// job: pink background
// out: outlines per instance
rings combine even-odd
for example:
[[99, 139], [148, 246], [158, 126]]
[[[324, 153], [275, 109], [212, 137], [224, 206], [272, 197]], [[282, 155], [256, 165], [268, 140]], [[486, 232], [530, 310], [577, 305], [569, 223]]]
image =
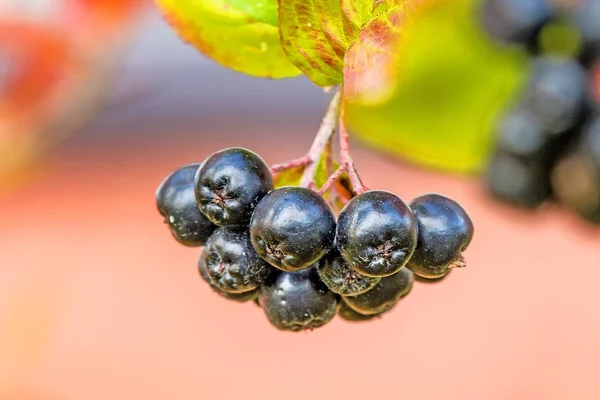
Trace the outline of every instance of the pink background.
[[600, 259], [599, 232], [583, 225], [563, 211], [550, 209], [533, 216], [498, 205], [485, 195], [477, 179], [451, 177], [403, 165], [353, 144], [357, 166], [368, 186], [394, 191], [407, 200], [431, 190], [453, 197], [470, 212], [476, 227], [475, 237], [466, 254], [469, 265], [436, 285], [417, 284], [399, 306], [381, 320], [356, 325], [337, 320], [314, 332], [297, 334], [276, 332], [256, 305], [231, 303], [214, 294], [200, 279], [195, 266], [199, 250], [180, 247], [173, 241], [154, 205], [154, 190], [166, 174], [184, 163], [199, 161], [212, 152], [227, 146], [247, 146], [274, 164], [302, 155], [309, 146], [327, 99], [304, 81], [274, 83], [253, 80], [219, 69], [184, 47], [152, 17], [123, 65], [119, 64], [113, 98], [101, 115], [78, 136], [45, 159], [20, 187], [0, 198], [0, 398], [4, 400], [209, 399], [401, 398], [412, 399], [497, 399], [552, 400], [600, 398], [597, 376], [600, 329]]

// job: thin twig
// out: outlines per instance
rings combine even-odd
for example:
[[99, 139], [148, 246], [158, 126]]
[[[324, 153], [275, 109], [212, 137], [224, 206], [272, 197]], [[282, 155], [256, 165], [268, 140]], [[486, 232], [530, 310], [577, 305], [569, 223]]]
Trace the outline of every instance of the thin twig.
[[341, 92], [339, 89], [332, 99], [327, 111], [322, 121], [319, 129], [308, 153], [308, 156], [311, 160], [305, 169], [299, 185], [305, 187], [314, 188], [314, 176], [322, 155], [336, 130], [338, 125], [341, 105]]
[[354, 162], [350, 155], [349, 140], [349, 135], [343, 110], [341, 111], [339, 119], [340, 119], [339, 125], [340, 129], [339, 135], [340, 137], [340, 156], [342, 164], [346, 169], [354, 191], [356, 195], [362, 194], [370, 189], [363, 184], [355, 167]]
[[318, 191], [318, 193], [322, 195], [324, 193], [340, 178], [343, 173], [347, 171], [347, 166], [348, 165], [344, 164], [340, 166], [339, 166], [335, 172], [329, 176], [328, 180], [324, 183], [324, 184]]
[[274, 175], [287, 170], [299, 167], [306, 167], [312, 161], [308, 155], [303, 156], [303, 157], [284, 163], [272, 165], [270, 168], [273, 175]]
[[[333, 167], [334, 167], [333, 152], [333, 137], [331, 137], [325, 149], [324, 157], [325, 159], [325, 172], [327, 177], [331, 177], [334, 172]], [[338, 195], [337, 190], [337, 186], [333, 185], [330, 190], [328, 200], [334, 209], [337, 210], [337, 199]], [[319, 191], [322, 196], [328, 189], [327, 187], [323, 192]]]

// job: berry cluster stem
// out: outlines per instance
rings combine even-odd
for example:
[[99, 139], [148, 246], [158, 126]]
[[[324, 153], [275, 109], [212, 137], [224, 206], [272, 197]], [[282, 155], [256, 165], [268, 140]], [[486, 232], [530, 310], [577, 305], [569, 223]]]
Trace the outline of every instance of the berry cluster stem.
[[340, 130], [339, 134], [341, 165], [346, 169], [354, 191], [357, 195], [361, 194], [369, 190], [369, 188], [363, 184], [355, 167], [354, 162], [350, 154], [349, 135], [347, 126], [343, 110], [340, 114], [339, 122]]
[[313, 142], [307, 154], [302, 157], [285, 163], [277, 164], [271, 166], [271, 172], [275, 175], [284, 171], [295, 168], [304, 167], [304, 172], [299, 186], [309, 187], [314, 189], [314, 176], [317, 167], [322, 155], [326, 150], [331, 141], [333, 135], [337, 128], [341, 104], [341, 91], [338, 91], [332, 99]]
[[307, 166], [300, 181], [300, 186], [307, 187], [315, 190], [314, 176], [322, 155], [330, 144], [333, 136], [336, 131], [339, 119], [341, 106], [341, 90], [338, 90], [333, 97], [319, 129], [310, 149], [308, 155], [311, 161]]

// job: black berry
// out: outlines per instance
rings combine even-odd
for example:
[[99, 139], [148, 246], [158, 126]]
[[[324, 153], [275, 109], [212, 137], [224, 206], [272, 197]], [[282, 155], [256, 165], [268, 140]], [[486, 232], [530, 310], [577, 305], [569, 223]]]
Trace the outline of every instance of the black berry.
[[342, 256], [353, 269], [366, 276], [377, 277], [389, 276], [400, 270], [407, 262], [413, 253], [417, 243], [417, 225], [413, 214], [408, 205], [396, 195], [385, 191], [369, 191], [353, 198], [349, 201], [339, 214], [336, 235], [336, 246]]
[[552, 56], [544, 56], [534, 59], [531, 75], [523, 92], [523, 104], [543, 125], [546, 130], [554, 134], [561, 134], [572, 128], [581, 121], [587, 110], [587, 102], [590, 97], [589, 90], [589, 82], [585, 70], [576, 62], [568, 58]]
[[452, 269], [449, 269], [447, 273], [444, 275], [440, 277], [436, 278], [430, 278], [432, 279], [422, 277], [415, 274], [414, 275], [414, 281], [417, 282], [425, 284], [435, 284], [440, 282], [446, 279], [451, 273]]
[[433, 279], [442, 277], [447, 274], [452, 265], [460, 260], [462, 253], [471, 242], [474, 232], [473, 224], [468, 214], [458, 203], [446, 197], [436, 194], [426, 194], [413, 200], [410, 205], [418, 224], [418, 244], [407, 266], [417, 275], [424, 278]]
[[561, 157], [552, 172], [552, 183], [554, 191], [559, 202], [587, 221], [596, 224], [600, 224], [600, 117], [596, 117], [586, 127], [579, 143], [566, 151]]
[[551, 4], [551, 0], [484, 0], [481, 8], [482, 24], [487, 33], [494, 39], [507, 44], [515, 44], [524, 46], [531, 49], [535, 48], [537, 36], [542, 27], [550, 20], [553, 15], [554, 10]]
[[174, 238], [180, 243], [186, 246], [193, 247], [203, 246], [208, 238], [216, 228], [200, 211], [197, 205], [194, 193], [194, 177], [201, 164], [188, 164], [176, 170], [166, 177], [156, 190], [155, 195], [156, 204], [159, 212], [164, 218]]
[[262, 284], [268, 274], [271, 267], [258, 256], [252, 245], [247, 227], [219, 227], [208, 240], [202, 253], [201, 258], [214, 285], [225, 292], [234, 293], [244, 292], [255, 289]]
[[521, 157], [534, 157], [543, 152], [549, 140], [549, 134], [540, 120], [527, 109], [523, 107], [517, 106], [505, 113], [499, 121], [495, 133], [497, 137], [496, 147], [496, 151], [510, 154]]
[[582, 150], [593, 165], [600, 171], [600, 112], [594, 115], [584, 127], [582, 136], [580, 141]]
[[226, 299], [236, 301], [241, 303], [246, 302], [252, 300], [257, 301], [258, 297], [260, 294], [260, 288], [240, 293], [229, 293], [222, 290], [214, 284], [209, 275], [207, 271], [202, 256], [199, 261], [198, 266], [199, 272], [203, 280], [210, 286], [213, 291]]
[[339, 317], [345, 321], [354, 322], [362, 322], [369, 321], [373, 319], [378, 318], [383, 314], [375, 314], [367, 315], [361, 314], [357, 312], [351, 308], [343, 301], [341, 301], [337, 312]]
[[230, 148], [215, 153], [208, 157], [196, 174], [195, 185], [195, 195], [201, 212], [216, 225], [241, 225], [248, 224], [252, 215], [255, 206], [273, 187], [273, 180], [269, 168], [259, 156], [248, 150], [241, 148]]
[[486, 174], [486, 185], [491, 194], [496, 198], [504, 202], [517, 206], [529, 209], [536, 209], [551, 197], [549, 173], [544, 164], [537, 162], [537, 159], [529, 160], [525, 160], [514, 155], [503, 152], [498, 152], [492, 155]]
[[361, 274], [349, 266], [342, 256], [337, 251], [333, 251], [327, 256], [321, 260], [318, 267], [318, 271], [321, 279], [329, 289], [335, 293], [342, 295], [357, 295], [365, 292], [371, 289], [378, 283], [381, 278], [377, 277], [369, 277]]
[[581, 34], [582, 49], [581, 56], [581, 60], [586, 66], [591, 64], [600, 57], [600, 0], [584, 0], [579, 8], [577, 7], [572, 19], [573, 24]]
[[296, 272], [287, 272], [279, 271], [270, 275], [262, 287], [259, 302], [271, 324], [279, 330], [292, 331], [309, 330], [320, 327], [331, 321], [335, 317], [339, 299], [337, 295], [332, 292], [320, 281], [317, 270], [313, 267]]
[[380, 314], [389, 310], [403, 297], [409, 293], [412, 288], [413, 282], [413, 272], [407, 268], [403, 268], [393, 275], [382, 278], [374, 288], [362, 294], [355, 296], [348, 296], [342, 297], [343, 301], [351, 308], [358, 313], [365, 315], [369, 315]]
[[332, 246], [335, 236], [335, 218], [331, 208], [324, 198], [312, 190], [300, 187], [283, 187], [272, 191], [262, 199], [255, 209], [250, 225], [252, 243], [261, 257], [275, 267], [285, 271], [297, 271], [311, 266], [328, 253]]

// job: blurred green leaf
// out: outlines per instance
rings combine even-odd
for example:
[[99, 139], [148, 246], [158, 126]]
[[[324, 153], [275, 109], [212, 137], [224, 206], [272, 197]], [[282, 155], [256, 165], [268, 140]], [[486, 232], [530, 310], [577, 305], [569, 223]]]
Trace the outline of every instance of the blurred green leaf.
[[[390, 58], [397, 69], [392, 80], [394, 86], [383, 103], [359, 97], [347, 98], [344, 106], [349, 126], [354, 136], [381, 151], [422, 165], [450, 171], [471, 172], [480, 170], [487, 159], [493, 143], [493, 125], [498, 114], [512, 99], [527, 71], [527, 58], [523, 53], [503, 48], [486, 37], [478, 21], [478, 0], [435, 0], [411, 19], [410, 29], [402, 31], [402, 40], [397, 41], [395, 56]], [[365, 73], [373, 72], [371, 68], [365, 68]], [[380, 69], [391, 68], [379, 64]]]
[[279, 35], [277, 7], [277, 0], [155, 0], [166, 19], [181, 38], [195, 47], [206, 56], [223, 66], [239, 72], [257, 77], [280, 78], [294, 77], [302, 74], [288, 59], [281, 46]]
[[349, 102], [372, 105], [385, 102], [393, 95], [396, 85], [396, 80], [401, 53], [398, 49], [404, 36], [403, 31], [409, 28], [409, 18], [405, 5], [392, 7], [368, 22], [361, 28], [356, 39], [349, 48], [345, 56], [344, 71], [344, 87], [343, 94], [345, 102]]

